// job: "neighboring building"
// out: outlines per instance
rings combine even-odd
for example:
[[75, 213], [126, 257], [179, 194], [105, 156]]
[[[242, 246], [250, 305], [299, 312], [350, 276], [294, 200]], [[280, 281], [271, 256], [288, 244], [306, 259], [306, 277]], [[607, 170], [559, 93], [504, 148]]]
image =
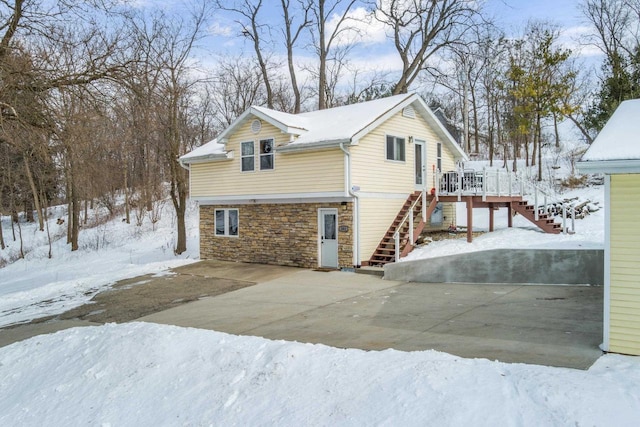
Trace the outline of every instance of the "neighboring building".
[[[179, 162], [190, 170], [190, 197], [200, 204], [200, 256], [204, 259], [219, 259], [306, 267], [351, 268], [369, 264], [376, 249], [410, 196], [416, 199], [419, 190], [429, 192], [435, 185], [435, 170], [455, 170], [457, 162], [466, 156], [420, 97], [414, 94], [405, 94], [352, 105], [294, 115], [254, 106], [246, 111], [214, 140], [181, 157]], [[426, 228], [446, 228], [455, 222], [455, 206], [450, 202], [435, 206], [434, 202], [429, 213], [437, 211], [432, 225], [427, 219]]]
[[638, 223], [640, 208], [640, 100], [630, 100], [622, 103], [615, 112], [577, 165], [579, 171], [583, 173], [605, 173], [606, 216], [605, 221], [605, 261], [604, 334], [603, 350], [618, 353], [640, 355], [640, 230]]

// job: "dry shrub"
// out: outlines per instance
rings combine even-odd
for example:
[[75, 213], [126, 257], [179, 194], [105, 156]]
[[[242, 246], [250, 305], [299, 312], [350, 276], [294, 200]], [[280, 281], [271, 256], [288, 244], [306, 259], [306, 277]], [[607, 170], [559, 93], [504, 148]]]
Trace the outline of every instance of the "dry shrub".
[[570, 189], [583, 188], [588, 186], [588, 175], [572, 175], [560, 181], [559, 185], [560, 185], [561, 189]]

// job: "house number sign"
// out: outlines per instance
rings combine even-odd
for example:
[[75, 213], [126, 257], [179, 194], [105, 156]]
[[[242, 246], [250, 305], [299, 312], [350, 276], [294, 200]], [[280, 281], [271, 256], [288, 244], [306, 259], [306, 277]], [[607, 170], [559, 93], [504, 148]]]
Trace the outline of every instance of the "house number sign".
[[347, 232], [349, 231], [349, 227], [344, 225], [340, 226], [339, 227], [339, 232]]

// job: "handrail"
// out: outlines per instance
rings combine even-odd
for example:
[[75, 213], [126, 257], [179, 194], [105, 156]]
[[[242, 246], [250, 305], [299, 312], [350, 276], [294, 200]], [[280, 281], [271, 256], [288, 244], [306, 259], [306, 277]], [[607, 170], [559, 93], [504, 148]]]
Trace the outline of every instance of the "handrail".
[[[409, 210], [404, 216], [402, 220], [398, 225], [394, 234], [395, 252], [395, 261], [398, 262], [400, 258], [400, 233], [399, 231], [404, 225], [408, 218], [410, 222], [409, 232], [409, 236], [410, 244], [413, 244], [413, 234], [414, 230], [413, 225], [414, 220], [413, 213], [414, 209], [418, 202], [420, 202], [423, 197], [425, 197], [423, 191], [423, 196], [417, 197], [415, 201], [411, 204]], [[423, 212], [425, 208], [423, 203], [422, 210]], [[424, 217], [424, 211], [423, 214]]]

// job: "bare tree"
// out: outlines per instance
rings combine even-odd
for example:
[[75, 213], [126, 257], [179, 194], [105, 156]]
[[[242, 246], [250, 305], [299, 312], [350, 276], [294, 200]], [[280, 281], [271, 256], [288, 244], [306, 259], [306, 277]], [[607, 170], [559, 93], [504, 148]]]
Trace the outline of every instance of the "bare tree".
[[167, 171], [167, 178], [169, 182], [169, 194], [176, 213], [177, 221], [177, 237], [175, 253], [180, 254], [186, 250], [186, 231], [185, 218], [188, 187], [187, 173], [176, 160], [187, 151], [188, 143], [185, 137], [182, 118], [185, 113], [185, 104], [190, 94], [189, 90], [196, 82], [189, 74], [190, 68], [190, 57], [206, 26], [207, 8], [205, 3], [195, 6], [187, 19], [160, 13], [151, 17], [153, 24], [150, 31], [142, 24], [137, 27], [139, 38], [144, 41], [151, 40], [154, 54], [151, 58], [153, 65], [159, 71], [155, 109], [159, 119], [162, 152]]
[[465, 0], [418, 0], [409, 2], [401, 0], [376, 0], [375, 17], [391, 29], [393, 42], [402, 62], [402, 72], [394, 87], [393, 94], [406, 93], [411, 85], [421, 72], [427, 67], [429, 59], [435, 54], [459, 41], [461, 36], [469, 28], [474, 25], [473, 18], [477, 12], [477, 2]]
[[[339, 37], [347, 31], [356, 31], [354, 27], [349, 25], [352, 19], [349, 14], [357, 0], [318, 0], [310, 7], [314, 18], [311, 34], [319, 61], [318, 70], [318, 109], [322, 110], [328, 107], [328, 101], [330, 97], [330, 92], [328, 74], [328, 64], [333, 47], [339, 42]], [[338, 17], [332, 29], [328, 25], [330, 20], [333, 16]]]
[[263, 30], [267, 24], [261, 24], [258, 16], [262, 7], [262, 0], [236, 0], [231, 2], [217, 0], [216, 5], [220, 9], [232, 12], [242, 18], [236, 21], [241, 27], [241, 34], [252, 42], [254, 51], [262, 77], [263, 83], [265, 88], [267, 107], [273, 109], [274, 105], [274, 98], [266, 59], [263, 54], [263, 49], [261, 43]]
[[313, 4], [312, 0], [297, 1], [300, 9], [299, 12], [301, 16], [300, 20], [296, 23], [294, 23], [296, 16], [292, 11], [291, 0], [281, 0], [284, 23], [284, 29], [283, 29], [285, 44], [287, 52], [287, 62], [291, 82], [291, 86], [294, 96], [294, 104], [293, 113], [299, 113], [301, 106], [301, 95], [298, 85], [294, 63], [293, 49], [304, 29], [309, 26], [312, 22], [309, 16], [310, 10]]

